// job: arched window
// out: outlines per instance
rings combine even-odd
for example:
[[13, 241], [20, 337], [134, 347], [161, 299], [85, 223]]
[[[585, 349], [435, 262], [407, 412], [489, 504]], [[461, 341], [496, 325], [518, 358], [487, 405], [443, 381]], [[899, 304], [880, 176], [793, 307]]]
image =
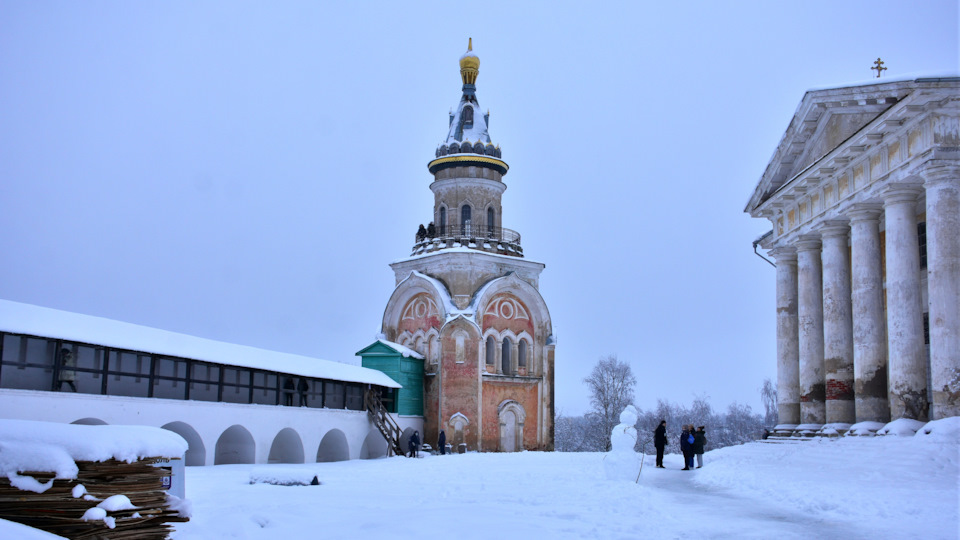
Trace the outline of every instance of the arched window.
[[461, 235], [467, 236], [471, 235], [470, 227], [471, 225], [471, 207], [465, 203], [461, 209]]
[[527, 344], [525, 340], [520, 340], [518, 344], [518, 356], [517, 363], [518, 367], [525, 368], [527, 367]]
[[493, 336], [488, 336], [486, 342], [486, 346], [485, 357], [487, 366], [491, 366], [495, 365], [496, 344]]
[[447, 218], [447, 212], [445, 207], [441, 207], [439, 211], [440, 215], [439, 220], [439, 224], [440, 228], [439, 232], [441, 236], [446, 236]]
[[494, 209], [491, 207], [487, 209], [487, 228], [489, 236], [493, 236], [494, 231], [495, 227], [495, 214]]
[[502, 347], [502, 358], [501, 365], [503, 374], [511, 374], [513, 373], [511, 357], [512, 349], [512, 342], [509, 338], [505, 338]]
[[473, 107], [469, 105], [465, 105], [462, 111], [463, 128], [468, 129], [473, 127], [474, 119], [474, 114]]

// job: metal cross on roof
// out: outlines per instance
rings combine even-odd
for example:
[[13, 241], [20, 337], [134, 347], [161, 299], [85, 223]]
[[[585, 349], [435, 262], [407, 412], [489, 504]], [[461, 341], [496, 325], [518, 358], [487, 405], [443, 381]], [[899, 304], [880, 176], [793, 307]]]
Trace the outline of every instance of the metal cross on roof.
[[872, 66], [871, 70], [876, 70], [877, 72], [877, 78], [880, 78], [881, 74], [881, 71], [886, 70], [889, 68], [883, 67], [884, 62], [878, 57], [878, 58], [875, 62], [873, 68]]

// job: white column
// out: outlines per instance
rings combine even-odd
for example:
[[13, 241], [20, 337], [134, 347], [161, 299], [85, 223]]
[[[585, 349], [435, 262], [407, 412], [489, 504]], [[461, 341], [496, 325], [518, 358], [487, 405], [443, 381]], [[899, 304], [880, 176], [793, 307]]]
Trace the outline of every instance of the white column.
[[793, 248], [776, 248], [769, 253], [778, 261], [776, 265], [777, 357], [777, 379], [778, 425], [800, 425], [799, 345], [798, 339], [797, 274], [797, 254]]
[[952, 416], [960, 416], [960, 167], [954, 166], [934, 166], [924, 171], [926, 194], [926, 234], [929, 308], [930, 358], [933, 393], [933, 400], [930, 419], [939, 419]]
[[502, 365], [502, 343], [499, 339], [495, 339], [495, 348], [496, 346], [495, 355], [495, 372], [498, 374], [503, 374]]
[[824, 221], [819, 230], [822, 238], [823, 310], [824, 367], [825, 371], [826, 393], [826, 423], [855, 423], [853, 348], [853, 334], [851, 312], [851, 281], [848, 250], [849, 224], [845, 221]]
[[795, 244], [798, 251], [798, 304], [801, 424], [825, 424], [825, 388], [824, 351], [821, 251], [821, 242], [817, 236], [804, 236]]
[[915, 185], [900, 185], [894, 184], [884, 192], [887, 323], [889, 370], [889, 394], [891, 417], [897, 419], [902, 417], [923, 420], [927, 419], [926, 358], [924, 343], [919, 268], [919, 247], [917, 233], [916, 204], [920, 188]]
[[856, 421], [888, 422], [890, 418], [887, 384], [887, 354], [881, 248], [879, 226], [882, 204], [861, 203], [856, 205], [847, 213], [851, 221], [851, 287], [854, 346], [854, 364]]

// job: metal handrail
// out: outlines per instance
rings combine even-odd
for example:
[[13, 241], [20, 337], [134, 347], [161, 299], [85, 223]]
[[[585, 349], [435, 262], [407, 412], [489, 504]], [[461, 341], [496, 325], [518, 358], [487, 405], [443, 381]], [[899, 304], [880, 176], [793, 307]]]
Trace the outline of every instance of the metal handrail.
[[415, 235], [415, 243], [426, 241], [433, 241], [434, 239], [458, 241], [466, 240], [481, 241], [492, 241], [520, 245], [521, 241], [521, 233], [502, 227], [486, 227], [469, 224], [462, 225], [447, 225], [443, 227], [437, 227], [433, 236], [428, 235], [422, 236], [419, 233]]

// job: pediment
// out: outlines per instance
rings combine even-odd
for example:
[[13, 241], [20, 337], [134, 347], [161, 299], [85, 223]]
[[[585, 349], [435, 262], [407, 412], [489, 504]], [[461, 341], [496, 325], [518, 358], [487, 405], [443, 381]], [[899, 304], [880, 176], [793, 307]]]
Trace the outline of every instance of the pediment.
[[751, 212], [796, 175], [815, 164], [822, 158], [875, 121], [879, 116], [910, 94], [914, 87], [908, 81], [808, 91], [804, 96], [744, 211]]

